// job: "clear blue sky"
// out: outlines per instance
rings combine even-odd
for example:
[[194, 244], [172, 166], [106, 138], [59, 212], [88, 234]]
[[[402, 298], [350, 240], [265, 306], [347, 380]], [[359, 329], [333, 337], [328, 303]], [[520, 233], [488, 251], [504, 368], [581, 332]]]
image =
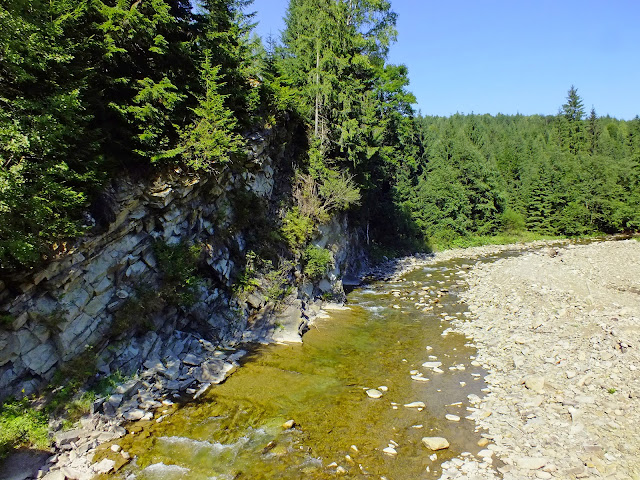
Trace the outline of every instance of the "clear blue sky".
[[[416, 108], [429, 115], [449, 115], [455, 113], [556, 114], [570, 86], [575, 84], [588, 112], [594, 106], [598, 114], [628, 119], [640, 114], [640, 0], [391, 0], [392, 8], [398, 15], [398, 40], [391, 50], [388, 62], [408, 65], [411, 83], [410, 88], [417, 98]], [[288, 4], [288, 0], [255, 0], [252, 9], [257, 11], [257, 34], [277, 36], [284, 26], [282, 19]]]

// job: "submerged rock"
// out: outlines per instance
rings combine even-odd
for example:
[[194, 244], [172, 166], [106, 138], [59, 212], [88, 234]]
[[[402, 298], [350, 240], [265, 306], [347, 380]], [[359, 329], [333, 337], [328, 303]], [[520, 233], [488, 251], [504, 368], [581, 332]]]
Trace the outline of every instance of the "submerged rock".
[[365, 391], [368, 397], [376, 399], [382, 397], [383, 393], [376, 389], [369, 389]]

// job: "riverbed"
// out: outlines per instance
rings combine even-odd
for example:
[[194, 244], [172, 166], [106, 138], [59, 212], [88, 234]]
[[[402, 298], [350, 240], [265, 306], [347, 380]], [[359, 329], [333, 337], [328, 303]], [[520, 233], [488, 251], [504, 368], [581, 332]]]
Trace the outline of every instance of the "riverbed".
[[[463, 287], [462, 277], [478, 261], [491, 261], [495, 256], [478, 259], [458, 258], [432, 261], [390, 282], [374, 282], [350, 293], [346, 307], [333, 309], [316, 319], [302, 344], [275, 344], [256, 347], [244, 358], [242, 367], [222, 384], [211, 389], [197, 400], [169, 408], [161, 419], [139, 424], [127, 435], [111, 445], [105, 445], [97, 458], [113, 456], [121, 468], [106, 478], [151, 480], [170, 479], [323, 479], [345, 474], [349, 478], [428, 479], [440, 477], [442, 461], [476, 455], [482, 448], [477, 443], [483, 439], [468, 416], [469, 399], [483, 395], [485, 370], [475, 361], [476, 351], [468, 337], [451, 331], [451, 322], [470, 315], [458, 294]], [[444, 437], [451, 445], [435, 452], [423, 445], [422, 437]], [[382, 396], [372, 399], [366, 391], [374, 389]], [[134, 460], [123, 462], [123, 451]], [[489, 469], [490, 458], [482, 464]]]

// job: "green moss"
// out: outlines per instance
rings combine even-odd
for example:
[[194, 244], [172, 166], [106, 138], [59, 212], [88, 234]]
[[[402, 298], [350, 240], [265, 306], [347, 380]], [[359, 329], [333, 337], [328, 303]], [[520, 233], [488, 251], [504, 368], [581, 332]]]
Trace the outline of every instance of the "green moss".
[[14, 321], [15, 321], [15, 317], [13, 315], [6, 313], [2, 314], [0, 314], [0, 330], [5, 329], [9, 329], [11, 328]]

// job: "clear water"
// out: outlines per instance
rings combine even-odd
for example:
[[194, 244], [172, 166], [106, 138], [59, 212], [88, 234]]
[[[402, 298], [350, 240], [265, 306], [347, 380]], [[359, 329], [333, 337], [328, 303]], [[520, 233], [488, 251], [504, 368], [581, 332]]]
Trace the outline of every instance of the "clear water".
[[[442, 462], [462, 452], [477, 453], [479, 434], [474, 431], [474, 423], [466, 418], [467, 394], [481, 394], [483, 369], [470, 365], [475, 351], [463, 336], [456, 334], [441, 335], [450, 323], [443, 316], [460, 316], [465, 309], [455, 294], [458, 273], [467, 260], [455, 260], [416, 270], [395, 283], [379, 282], [354, 291], [348, 297], [349, 310], [329, 312], [331, 318], [319, 320], [305, 336], [303, 344], [262, 346], [255, 349], [243, 360], [244, 365], [223, 384], [210, 389], [204, 397], [176, 408], [162, 423], [149, 422], [138, 427], [139, 431], [116, 441], [136, 459], [105, 478], [152, 480], [249, 479], [323, 479], [336, 477], [334, 462], [346, 470], [345, 478], [429, 479], [439, 477]], [[438, 451], [435, 461], [421, 442], [423, 436], [442, 436], [450, 440], [450, 449]], [[364, 390], [382, 386], [389, 388], [380, 399], [369, 398]], [[435, 373], [421, 364], [435, 358], [442, 363], [443, 373]], [[429, 303], [444, 288], [449, 289], [429, 311], [417, 303]], [[411, 379], [411, 370], [420, 370], [429, 381], [423, 382]], [[382, 451], [394, 441], [398, 455], [390, 456]], [[427, 407], [422, 410], [403, 406], [421, 400]], [[297, 423], [294, 429], [284, 430], [282, 424], [291, 418]], [[105, 446], [99, 456], [119, 457]], [[448, 413], [461, 416], [459, 423], [445, 420]], [[464, 370], [448, 367], [464, 365]]]

